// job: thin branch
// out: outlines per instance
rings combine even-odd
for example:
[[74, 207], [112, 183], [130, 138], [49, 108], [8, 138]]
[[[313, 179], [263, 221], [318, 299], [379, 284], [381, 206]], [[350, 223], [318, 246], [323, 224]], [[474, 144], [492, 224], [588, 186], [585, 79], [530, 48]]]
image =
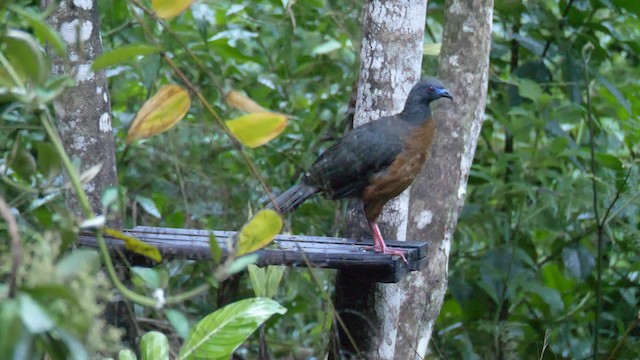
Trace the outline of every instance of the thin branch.
[[[575, 0], [569, 0], [562, 14], [559, 25], [559, 28], [561, 31], [564, 27], [565, 22], [568, 15], [568, 13], [574, 1]], [[548, 39], [545, 45], [541, 58], [544, 59], [549, 49], [552, 42], [552, 39]]]
[[587, 114], [587, 119], [589, 131], [589, 142], [592, 190], [593, 196], [593, 210], [595, 219], [597, 226], [597, 248], [596, 261], [597, 265], [596, 282], [596, 305], [593, 340], [593, 349], [592, 358], [596, 360], [598, 356], [599, 338], [600, 318], [602, 303], [601, 285], [602, 275], [602, 251], [604, 239], [603, 231], [604, 227], [600, 219], [598, 201], [598, 194], [596, 174], [595, 143], [594, 138], [595, 134], [590, 87], [590, 80], [588, 64], [593, 45], [589, 43], [583, 48], [582, 52], [586, 90]]

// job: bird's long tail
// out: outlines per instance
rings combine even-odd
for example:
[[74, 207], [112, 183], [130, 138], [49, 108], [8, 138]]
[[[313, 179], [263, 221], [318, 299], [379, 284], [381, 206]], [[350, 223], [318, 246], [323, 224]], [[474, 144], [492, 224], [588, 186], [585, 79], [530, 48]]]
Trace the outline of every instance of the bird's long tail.
[[277, 197], [274, 201], [269, 201], [265, 208], [276, 210], [283, 214], [293, 211], [306, 200], [306, 199], [320, 191], [317, 188], [303, 183], [295, 185]]

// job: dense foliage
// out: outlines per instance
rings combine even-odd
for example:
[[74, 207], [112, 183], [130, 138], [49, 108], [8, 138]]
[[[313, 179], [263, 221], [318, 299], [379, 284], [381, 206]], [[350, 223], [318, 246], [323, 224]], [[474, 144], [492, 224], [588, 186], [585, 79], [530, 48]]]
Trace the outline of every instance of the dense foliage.
[[[640, 351], [638, 315], [640, 263], [638, 227], [638, 171], [635, 161], [639, 141], [640, 86], [638, 64], [640, 53], [640, 5], [624, 0], [529, 1], [495, 1], [488, 107], [467, 191], [467, 198], [452, 245], [448, 293], [432, 339], [432, 358], [590, 358], [597, 340], [600, 357], [634, 359]], [[164, 51], [108, 67], [121, 194], [127, 201], [120, 209], [127, 228], [140, 224], [173, 227], [237, 230], [268, 198], [238, 152], [208, 112], [196, 101], [181, 124], [161, 135], [125, 145], [126, 133], [139, 107], [165, 84], [182, 84], [163, 57], [166, 53], [225, 120], [243, 114], [227, 105], [223, 95], [235, 88], [270, 110], [292, 115], [284, 133], [268, 144], [245, 152], [274, 192], [288, 187], [323, 149], [350, 126], [350, 104], [358, 69], [360, 5], [336, 1], [201, 1], [174, 19], [161, 22], [145, 13], [135, 1], [117, 0], [99, 3], [104, 52], [132, 44], [158, 44]], [[81, 346], [91, 353], [114, 349], [117, 331], [109, 327], [109, 336], [97, 338], [105, 324], [93, 321], [109, 293], [107, 282], [95, 266], [95, 254], [68, 251], [69, 242], [77, 238], [77, 220], [64, 206], [60, 161], [27, 98], [7, 101], [0, 92], [0, 196], [6, 199], [17, 219], [23, 244], [19, 280], [23, 296], [8, 306], [12, 248], [7, 240], [0, 243], [1, 300], [0, 324], [17, 322], [12, 310], [21, 306], [32, 312], [53, 297], [45, 312], [58, 324], [66, 346]], [[266, 322], [264, 336], [274, 357], [307, 358], [325, 352], [331, 321], [326, 300], [332, 287], [332, 273], [289, 269], [274, 299], [289, 311]], [[141, 329], [164, 331], [176, 351], [197, 322], [218, 307], [212, 299], [231, 300], [215, 289], [163, 312], [150, 307], [135, 308]], [[133, 284], [141, 293], [155, 288], [186, 289], [199, 285], [211, 274], [211, 264], [175, 261], [150, 270], [136, 269]], [[320, 199], [302, 205], [286, 226], [295, 233], [334, 235], [342, 228], [343, 207]], [[33, 24], [16, 14], [14, 8], [37, 10], [37, 4], [20, 0], [11, 8], [0, 7], [0, 36], [8, 29], [35, 30]], [[428, 9], [426, 43], [440, 42], [443, 22], [442, 1], [431, 0]], [[438, 57], [424, 56], [423, 74], [435, 75]], [[257, 351], [259, 336], [253, 336], [241, 350], [251, 359]], [[254, 296], [249, 278], [242, 278], [237, 298]], [[6, 71], [0, 66], [0, 88], [8, 86]], [[0, 223], [2, 238], [8, 238], [8, 225]], [[70, 305], [78, 317], [66, 322]], [[69, 264], [87, 264], [86, 268], [69, 268]], [[5, 346], [0, 326], [0, 350]]]

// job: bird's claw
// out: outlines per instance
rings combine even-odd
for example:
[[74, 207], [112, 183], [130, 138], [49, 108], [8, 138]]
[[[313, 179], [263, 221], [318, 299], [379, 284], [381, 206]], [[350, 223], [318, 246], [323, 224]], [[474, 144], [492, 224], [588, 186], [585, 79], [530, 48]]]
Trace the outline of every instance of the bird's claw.
[[401, 259], [407, 264], [408, 264], [408, 262], [405, 256], [405, 251], [396, 249], [394, 249], [387, 247], [382, 247], [374, 245], [375, 246], [367, 246], [363, 248], [366, 250], [372, 250], [375, 252], [383, 254], [394, 255], [400, 256]]

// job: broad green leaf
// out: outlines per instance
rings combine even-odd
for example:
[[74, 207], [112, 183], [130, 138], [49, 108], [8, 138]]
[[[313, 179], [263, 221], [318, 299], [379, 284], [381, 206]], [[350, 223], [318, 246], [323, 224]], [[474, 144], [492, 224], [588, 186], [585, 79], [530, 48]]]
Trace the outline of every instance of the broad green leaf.
[[144, 334], [140, 342], [140, 351], [142, 360], [169, 360], [169, 343], [167, 337], [163, 334], [159, 332], [155, 331], [151, 331]]
[[173, 309], [165, 309], [165, 315], [178, 334], [181, 338], [186, 339], [189, 335], [190, 329], [189, 322], [187, 318], [183, 312]]
[[98, 253], [94, 250], [82, 249], [76, 249], [56, 264], [56, 275], [65, 280], [71, 280], [80, 274], [93, 273], [100, 267], [100, 261]]
[[16, 351], [21, 338], [26, 331], [24, 324], [20, 318], [19, 303], [16, 299], [4, 299], [0, 304], [0, 353], [7, 358], [15, 358], [12, 356]]
[[440, 43], [432, 43], [430, 44], [425, 44], [423, 47], [423, 55], [432, 56], [438, 56], [440, 53], [442, 44]]
[[10, 7], [11, 11], [15, 12], [25, 19], [33, 29], [37, 37], [44, 41], [50, 43], [60, 56], [66, 52], [66, 45], [58, 33], [48, 25], [41, 16], [18, 6], [11, 5]]
[[[53, 330], [53, 338], [57, 338], [60, 342], [64, 344], [67, 353], [65, 358], [69, 360], [85, 360], [89, 359], [88, 354], [83, 344], [73, 335], [66, 331], [62, 329], [58, 328], [58, 329]], [[54, 351], [58, 351], [56, 346]]]
[[128, 349], [120, 350], [120, 351], [118, 355], [118, 360], [137, 360], [137, 358], [134, 352]]
[[[49, 67], [45, 60], [40, 46], [31, 34], [23, 31], [10, 29], [0, 36], [0, 44], [4, 44], [3, 52], [7, 57], [17, 76], [24, 82], [28, 80], [37, 84], [43, 84], [49, 73]], [[3, 65], [0, 69], [0, 85], [7, 84], [13, 84], [13, 79], [9, 77], [9, 73]]]
[[125, 245], [125, 248], [136, 253], [147, 257], [158, 262], [162, 260], [162, 257], [158, 249], [152, 245], [147, 244], [136, 238], [125, 234], [117, 230], [109, 228], [104, 228], [105, 235], [124, 241]]
[[286, 309], [273, 300], [265, 298], [252, 298], [239, 301], [228, 305], [207, 316], [196, 324], [190, 337], [183, 345], [177, 359], [227, 359], [262, 323], [275, 314], [284, 314]]
[[539, 296], [549, 307], [551, 314], [556, 315], [560, 314], [564, 309], [564, 303], [562, 299], [561, 295], [559, 291], [555, 289], [541, 285], [536, 282], [533, 281], [524, 283], [524, 288], [533, 293]]
[[57, 326], [54, 321], [43, 307], [29, 296], [25, 294], [21, 294], [18, 298], [19, 304], [19, 310], [22, 321], [28, 330], [33, 334], [37, 334], [52, 330]]
[[270, 209], [266, 209], [259, 212], [247, 223], [243, 227], [237, 236], [236, 254], [238, 256], [252, 252], [262, 248], [269, 244], [280, 231], [282, 229], [283, 223], [282, 219], [278, 213]]
[[260, 268], [255, 265], [249, 265], [248, 269], [250, 276], [252, 287], [256, 296], [259, 297], [263, 297], [272, 298], [276, 293], [284, 272], [284, 267], [271, 265], [271, 266]]
[[130, 60], [132, 60], [139, 56], [157, 53], [161, 51], [161, 48], [153, 45], [143, 45], [140, 44], [136, 45], [128, 45], [116, 48], [99, 56], [93, 63], [92, 68], [96, 70], [124, 63]]
[[156, 135], [169, 129], [179, 122], [186, 114], [190, 107], [190, 99], [187, 91], [176, 85], [167, 85], [160, 89], [157, 94], [148, 100], [139, 111], [132, 123], [127, 136], [126, 142], [130, 143], [136, 140]]
[[60, 159], [58, 154], [53, 145], [49, 143], [43, 142], [37, 142], [35, 145], [37, 153], [37, 166], [39, 171], [47, 178], [52, 178], [56, 176], [60, 173], [61, 169]]
[[152, 289], [156, 289], [161, 287], [161, 277], [159, 273], [155, 270], [151, 268], [143, 267], [131, 267], [132, 272], [143, 280], [146, 286]]
[[36, 169], [36, 161], [30, 151], [29, 151], [23, 147], [19, 147], [12, 155], [12, 157], [10, 165], [12, 170], [23, 179], [26, 181], [29, 181], [31, 177], [35, 173]]
[[542, 89], [539, 84], [534, 81], [527, 79], [520, 79], [518, 84], [519, 88], [519, 94], [523, 97], [536, 101], [542, 94]]
[[146, 197], [140, 196], [135, 196], [135, 201], [149, 214], [157, 218], [161, 218], [161, 215], [155, 203], [152, 199]]
[[225, 122], [236, 139], [246, 146], [253, 148], [263, 145], [279, 135], [285, 129], [287, 122], [287, 117], [283, 115], [269, 112], [264, 112], [260, 113], [253, 113], [230, 120]]
[[182, 12], [190, 6], [196, 0], [152, 0], [152, 8], [155, 12], [158, 17], [162, 19], [168, 19], [176, 16]]

